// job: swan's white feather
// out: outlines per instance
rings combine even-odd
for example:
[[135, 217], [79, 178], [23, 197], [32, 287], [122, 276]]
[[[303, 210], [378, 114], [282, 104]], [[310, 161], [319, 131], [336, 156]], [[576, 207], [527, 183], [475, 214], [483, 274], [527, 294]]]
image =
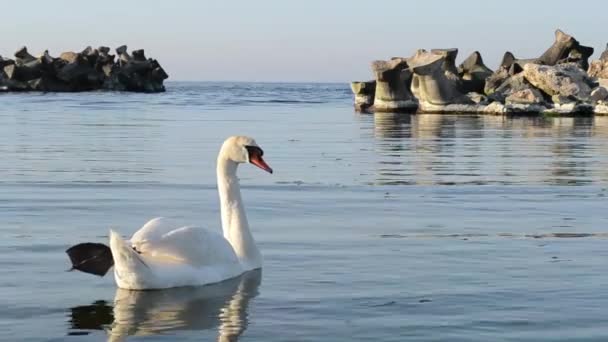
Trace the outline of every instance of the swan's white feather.
[[[241, 265], [229, 242], [220, 235], [198, 227], [182, 227], [170, 231], [154, 239], [137, 240], [129, 242], [124, 240], [116, 233], [112, 233], [110, 242], [115, 262], [115, 279], [118, 287], [129, 289], [154, 289], [207, 284], [217, 282], [237, 276], [243, 272]], [[146, 236], [140, 230], [134, 236]]]
[[162, 235], [157, 239], [131, 240], [131, 244], [141, 255], [170, 260], [176, 263], [182, 263], [197, 267], [220, 264], [239, 264], [238, 259], [230, 243], [222, 236], [199, 227], [193, 227], [187, 226], [174, 229]]

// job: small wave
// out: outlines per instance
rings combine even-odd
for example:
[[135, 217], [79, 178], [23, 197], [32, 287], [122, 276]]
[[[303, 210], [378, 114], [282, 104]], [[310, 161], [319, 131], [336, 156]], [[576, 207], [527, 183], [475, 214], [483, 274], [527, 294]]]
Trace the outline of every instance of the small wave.
[[590, 233], [568, 232], [559, 232], [555, 233], [530, 234], [524, 233], [498, 233], [494, 234], [474, 233], [437, 234], [381, 234], [377, 237], [384, 238], [411, 239], [423, 239], [432, 238], [447, 239], [445, 238], [454, 239], [485, 238], [530, 238], [534, 239], [555, 238], [563, 239], [576, 238], [608, 238], [608, 232]]

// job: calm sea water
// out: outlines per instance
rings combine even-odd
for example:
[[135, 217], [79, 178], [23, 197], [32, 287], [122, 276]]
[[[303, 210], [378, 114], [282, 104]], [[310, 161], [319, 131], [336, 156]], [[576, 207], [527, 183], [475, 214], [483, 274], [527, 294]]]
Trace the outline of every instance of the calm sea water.
[[[608, 198], [608, 118], [508, 118], [489, 116], [394, 115], [361, 115], [352, 112], [350, 91], [345, 85], [287, 84], [169, 83], [167, 93], [154, 95], [106, 93], [64, 94], [5, 94], [0, 96], [0, 313], [0, 339], [10, 341], [198, 340], [247, 341], [601, 341], [608, 339]], [[224, 137], [236, 134], [254, 135], [276, 173], [271, 176], [245, 164], [240, 170], [249, 221], [265, 259], [263, 272], [212, 286], [161, 291], [133, 292], [116, 289], [111, 276], [101, 278], [70, 271], [64, 249], [73, 244], [86, 241], [106, 242], [110, 227], [129, 236], [151, 217], [163, 216], [220, 230], [214, 170], [215, 156]]]

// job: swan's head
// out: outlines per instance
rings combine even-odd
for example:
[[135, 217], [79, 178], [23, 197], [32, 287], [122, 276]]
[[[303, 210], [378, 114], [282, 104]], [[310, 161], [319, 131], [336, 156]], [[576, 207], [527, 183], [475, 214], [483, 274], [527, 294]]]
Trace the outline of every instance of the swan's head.
[[263, 156], [264, 152], [259, 146], [253, 138], [242, 136], [233, 136], [227, 139], [226, 139], [222, 146], [220, 154], [221, 157], [225, 158], [237, 163], [250, 163], [270, 173], [273, 173], [272, 168], [264, 162]]

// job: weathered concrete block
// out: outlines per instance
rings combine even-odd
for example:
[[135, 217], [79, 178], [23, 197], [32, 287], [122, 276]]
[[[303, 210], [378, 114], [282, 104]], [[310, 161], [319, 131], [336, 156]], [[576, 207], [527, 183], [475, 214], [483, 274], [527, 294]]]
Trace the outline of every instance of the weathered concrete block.
[[372, 69], [374, 73], [376, 82], [374, 101], [374, 107], [375, 111], [391, 112], [410, 111], [415, 111], [417, 107], [416, 101], [410, 91], [409, 86], [411, 82], [411, 73], [408, 69], [407, 59], [397, 58], [389, 61], [376, 61], [372, 63]]
[[375, 94], [376, 81], [368, 81], [366, 82], [351, 82], [351, 89], [355, 97], [355, 110], [361, 112], [365, 112], [369, 110], [373, 106]]
[[431, 105], [466, 104], [472, 104], [472, 101], [459, 90], [458, 83], [454, 80], [447, 77], [443, 69], [446, 56], [427, 52], [419, 50], [414, 56], [408, 59], [408, 63], [414, 75], [414, 79], [412, 83], [412, 91], [416, 96], [420, 103], [424, 102]]
[[484, 93], [486, 81], [493, 73], [493, 71], [487, 67], [484, 63], [480, 53], [475, 50], [458, 68], [458, 73], [462, 81], [462, 87], [464, 92], [471, 92]]

